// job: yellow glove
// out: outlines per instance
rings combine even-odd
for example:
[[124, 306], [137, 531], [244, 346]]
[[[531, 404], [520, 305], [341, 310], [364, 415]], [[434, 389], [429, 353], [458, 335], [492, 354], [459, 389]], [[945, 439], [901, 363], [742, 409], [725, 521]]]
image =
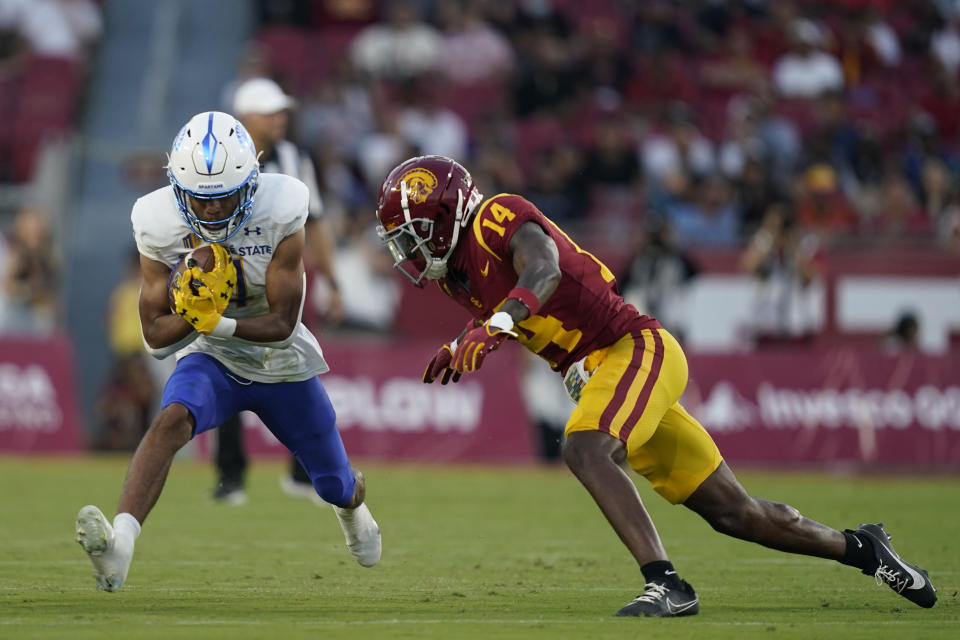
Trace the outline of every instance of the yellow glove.
[[202, 282], [204, 286], [212, 292], [217, 305], [217, 309], [220, 314], [227, 308], [237, 283], [237, 277], [236, 268], [227, 251], [220, 244], [212, 243], [211, 247], [214, 253], [215, 261], [214, 269], [209, 272], [203, 272], [196, 268], [192, 269], [194, 279]]
[[200, 270], [190, 269], [180, 275], [173, 292], [176, 313], [201, 333], [208, 334], [215, 328], [222, 316], [222, 312], [212, 290], [204, 286], [198, 288], [198, 294], [194, 294], [191, 290], [190, 283], [191, 279], [195, 279]]

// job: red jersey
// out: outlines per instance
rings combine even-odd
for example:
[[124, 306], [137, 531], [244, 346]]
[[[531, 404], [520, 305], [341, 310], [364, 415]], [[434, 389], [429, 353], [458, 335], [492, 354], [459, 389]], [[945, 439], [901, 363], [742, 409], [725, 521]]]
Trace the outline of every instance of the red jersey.
[[457, 248], [448, 263], [448, 274], [437, 283], [446, 294], [468, 309], [475, 318], [485, 320], [504, 302], [509, 291], [516, 286], [518, 276], [513, 267], [509, 243], [514, 232], [527, 222], [536, 223], [552, 238], [558, 248], [561, 279], [556, 290], [538, 312], [518, 324], [519, 341], [562, 373], [571, 365], [594, 350], [610, 345], [626, 334], [648, 328], [660, 328], [660, 324], [625, 302], [618, 292], [613, 273], [593, 255], [583, 250], [529, 201], [517, 195], [501, 194], [487, 200], [479, 207], [470, 227], [462, 230]]

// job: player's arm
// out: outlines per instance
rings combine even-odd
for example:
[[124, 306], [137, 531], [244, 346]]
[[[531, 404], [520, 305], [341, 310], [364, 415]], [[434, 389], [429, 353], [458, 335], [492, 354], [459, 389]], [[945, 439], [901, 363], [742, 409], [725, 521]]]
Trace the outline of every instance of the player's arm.
[[[424, 376], [424, 382], [431, 382], [440, 372], [446, 376], [447, 371], [457, 374], [479, 370], [486, 355], [495, 350], [509, 337], [517, 337], [515, 325], [537, 311], [552, 296], [560, 282], [559, 253], [555, 243], [536, 223], [526, 222], [510, 236], [509, 245], [513, 267], [518, 276], [518, 281], [499, 310], [495, 313], [481, 326], [471, 329], [454, 345], [450, 345], [444, 350], [453, 352], [447, 357], [443, 349], [430, 365]], [[446, 383], [446, 377], [440, 381]]]
[[304, 295], [304, 270], [302, 258], [305, 241], [304, 231], [302, 228], [280, 241], [267, 268], [265, 280], [266, 294], [269, 306], [269, 312], [259, 316], [237, 319], [234, 337], [266, 346], [283, 347], [287, 346], [294, 336], [300, 321]]
[[181, 348], [198, 336], [193, 327], [171, 311], [169, 300], [168, 283], [171, 270], [167, 265], [141, 255], [140, 264], [143, 279], [139, 300], [139, 311], [141, 326], [145, 347], [151, 355], [161, 359]]
[[[553, 239], [535, 222], [525, 222], [511, 237], [509, 243], [514, 270], [519, 275], [515, 290], [524, 289], [532, 293], [536, 299], [535, 305], [538, 309], [553, 295], [561, 279], [558, 249]], [[531, 309], [518, 298], [509, 297], [500, 309], [510, 314], [516, 324], [531, 315]]]

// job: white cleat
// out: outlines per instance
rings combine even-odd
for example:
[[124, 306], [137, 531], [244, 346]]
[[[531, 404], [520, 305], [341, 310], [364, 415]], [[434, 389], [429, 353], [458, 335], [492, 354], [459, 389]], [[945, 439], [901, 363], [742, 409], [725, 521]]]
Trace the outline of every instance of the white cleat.
[[93, 574], [99, 590], [111, 592], [119, 590], [125, 581], [133, 555], [133, 541], [121, 536], [116, 536], [113, 528], [101, 511], [95, 506], [89, 505], [80, 509], [76, 519], [76, 539], [90, 559], [93, 569]]
[[346, 546], [360, 565], [366, 567], [371, 567], [377, 564], [381, 556], [381, 537], [379, 527], [364, 502], [358, 508], [350, 509], [334, 506], [334, 510], [344, 533]]

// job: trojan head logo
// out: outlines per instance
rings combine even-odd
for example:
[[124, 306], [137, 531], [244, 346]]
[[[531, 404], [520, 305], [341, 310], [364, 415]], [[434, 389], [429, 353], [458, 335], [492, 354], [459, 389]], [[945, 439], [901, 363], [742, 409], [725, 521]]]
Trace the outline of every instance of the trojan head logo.
[[422, 168], [416, 168], [407, 172], [401, 177], [399, 182], [405, 184], [408, 198], [413, 204], [423, 204], [432, 192], [437, 188], [438, 182], [436, 176], [431, 172]]

